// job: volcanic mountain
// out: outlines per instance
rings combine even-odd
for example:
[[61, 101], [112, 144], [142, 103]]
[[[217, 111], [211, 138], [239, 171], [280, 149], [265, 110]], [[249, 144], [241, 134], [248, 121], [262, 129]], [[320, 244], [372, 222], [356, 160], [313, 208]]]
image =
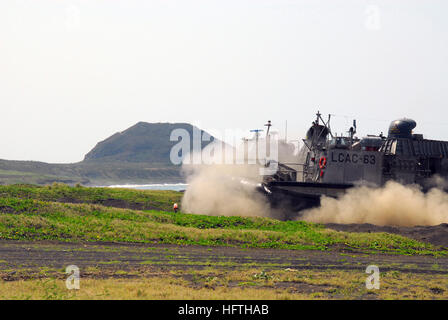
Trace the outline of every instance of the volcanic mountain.
[[[189, 133], [190, 141], [190, 146], [192, 149], [193, 130], [197, 130], [201, 135], [205, 132], [187, 123], [152, 123], [140, 122], [124, 131], [116, 133], [105, 140], [98, 143], [90, 152], [85, 155], [84, 161], [89, 162], [94, 161], [115, 162], [113, 161], [155, 164], [170, 164], [170, 152], [173, 146], [178, 143], [178, 140], [172, 141], [170, 139], [172, 132], [177, 129], [182, 129]], [[203, 141], [201, 148], [205, 147], [211, 141]]]

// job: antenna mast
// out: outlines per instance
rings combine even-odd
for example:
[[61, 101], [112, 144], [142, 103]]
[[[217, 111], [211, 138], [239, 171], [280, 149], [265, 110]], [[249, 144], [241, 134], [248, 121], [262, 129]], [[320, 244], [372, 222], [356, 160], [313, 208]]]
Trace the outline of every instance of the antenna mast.
[[258, 164], [258, 146], [259, 136], [260, 132], [264, 131], [261, 129], [252, 129], [254, 130], [250, 130], [250, 132], [254, 132], [255, 133], [256, 145], [256, 151], [255, 160]]
[[267, 131], [266, 136], [270, 135], [269, 134], [270, 128], [272, 126], [271, 121], [272, 120], [268, 120], [268, 122], [263, 126], [267, 126]]

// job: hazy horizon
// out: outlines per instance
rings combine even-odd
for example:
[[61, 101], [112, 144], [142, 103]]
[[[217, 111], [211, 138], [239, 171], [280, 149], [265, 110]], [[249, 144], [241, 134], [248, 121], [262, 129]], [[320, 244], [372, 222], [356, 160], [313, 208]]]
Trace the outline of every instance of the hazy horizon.
[[359, 135], [385, 133], [391, 120], [404, 117], [413, 118], [418, 123], [415, 131], [433, 139], [448, 140], [447, 122], [448, 80], [448, 23], [445, 17], [448, 7], [445, 1], [404, 1], [393, 0], [371, 1], [349, 0], [242, 0], [236, 1], [192, 0], [112, 1], [63, 0], [19, 1], [5, 0], [0, 2], [0, 102], [2, 113], [0, 120], [0, 159], [41, 161], [53, 163], [71, 163], [80, 161], [98, 142], [139, 122], [187, 122], [207, 131], [230, 129], [260, 129], [270, 119], [282, 135], [288, 120], [288, 139], [302, 138], [318, 109], [323, 115], [333, 114], [332, 129], [339, 133], [347, 131], [353, 118], [357, 119]]

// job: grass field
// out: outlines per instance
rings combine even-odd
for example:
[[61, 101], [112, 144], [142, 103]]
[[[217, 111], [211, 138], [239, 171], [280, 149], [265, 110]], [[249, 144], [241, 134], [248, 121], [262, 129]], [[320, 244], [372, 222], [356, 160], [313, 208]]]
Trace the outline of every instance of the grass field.
[[7, 198], [31, 199], [52, 202], [84, 203], [101, 204], [109, 204], [113, 207], [118, 206], [124, 206], [132, 208], [147, 209], [171, 210], [173, 202], [180, 202], [183, 193], [172, 191], [137, 190], [122, 188], [91, 188], [78, 186], [74, 187], [59, 183], [55, 183], [48, 186], [29, 185], [25, 184], [9, 185], [0, 186], [0, 198]]
[[80, 290], [67, 290], [63, 279], [52, 278], [12, 281], [0, 286], [0, 299], [49, 299], [53, 300], [82, 299], [140, 299], [155, 299], [159, 300], [172, 299], [180, 300], [187, 299], [197, 300], [212, 299], [225, 300], [234, 299], [281, 300], [306, 299], [448, 299], [448, 290], [445, 284], [447, 279], [445, 275], [434, 275], [418, 274], [412, 277], [407, 274], [402, 274], [394, 272], [386, 272], [381, 274], [381, 290], [368, 290], [365, 286], [365, 275], [361, 272], [305, 270], [285, 270], [265, 271], [258, 269], [249, 269], [234, 271], [222, 270], [214, 268], [187, 273], [180, 271], [157, 272], [133, 278], [125, 271], [121, 272], [122, 279], [94, 279], [90, 278], [81, 280]]
[[[384, 233], [359, 233], [339, 232], [327, 229], [321, 225], [299, 221], [281, 221], [265, 218], [209, 216], [168, 212], [174, 202], [180, 202], [181, 193], [172, 191], [146, 191], [122, 189], [73, 187], [57, 184], [52, 186], [42, 187], [24, 185], [0, 186], [0, 239], [31, 240], [88, 241], [159, 243], [265, 248], [300, 249], [322, 250], [343, 249], [372, 253], [380, 252], [410, 255], [417, 254], [425, 254], [443, 256], [447, 254], [447, 250], [401, 236]], [[158, 210], [138, 210], [124, 209], [95, 204], [110, 201], [122, 205], [158, 208]]]
[[[280, 221], [268, 218], [211, 216], [171, 212], [172, 204], [181, 201], [182, 193], [171, 191], [151, 191], [124, 189], [72, 187], [62, 184], [48, 186], [20, 185], [0, 186], [0, 251], [0, 299], [398, 299], [446, 299], [448, 292], [446, 277], [448, 249], [393, 234], [342, 232], [331, 230], [322, 225], [300, 221]], [[73, 291], [65, 288], [65, 266], [75, 263], [81, 267], [82, 279], [81, 289]], [[381, 290], [366, 290], [366, 265], [379, 264], [381, 271]]]

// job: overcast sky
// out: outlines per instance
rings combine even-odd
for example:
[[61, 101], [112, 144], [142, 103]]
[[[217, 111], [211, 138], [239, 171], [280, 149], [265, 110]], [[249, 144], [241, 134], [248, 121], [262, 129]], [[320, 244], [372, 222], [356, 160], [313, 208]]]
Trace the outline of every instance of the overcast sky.
[[323, 114], [334, 113], [333, 130], [339, 132], [346, 131], [353, 117], [357, 117], [359, 134], [386, 132], [391, 120], [405, 116], [416, 119], [418, 125], [416, 130], [431, 138], [448, 140], [448, 1], [396, 0], [372, 1], [352, 0], [303, 1], [295, 0], [141, 0], [70, 0], [0, 0], [0, 158], [54, 162], [78, 162], [99, 141], [140, 121], [153, 122], [190, 122], [204, 129], [259, 129], [270, 118], [282, 133], [287, 119], [289, 140], [302, 137], [318, 108]]

